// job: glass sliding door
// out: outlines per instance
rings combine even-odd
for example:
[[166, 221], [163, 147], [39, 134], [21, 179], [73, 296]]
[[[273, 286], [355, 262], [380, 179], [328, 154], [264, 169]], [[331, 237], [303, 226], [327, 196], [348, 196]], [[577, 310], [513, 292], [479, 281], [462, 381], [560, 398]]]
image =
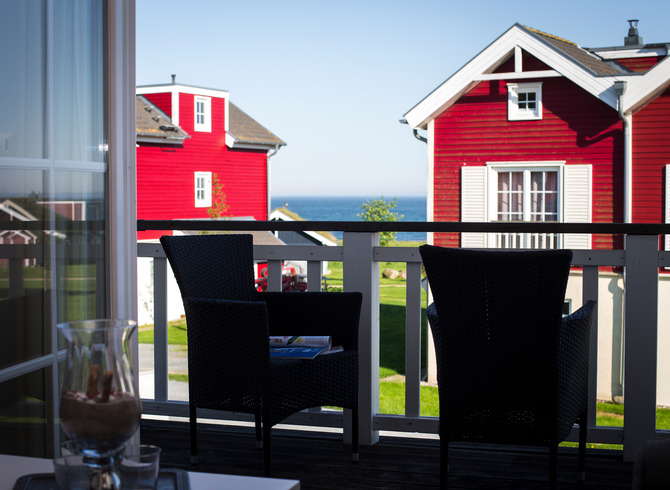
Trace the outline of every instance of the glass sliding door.
[[57, 322], [103, 317], [109, 314], [109, 272], [107, 210], [109, 203], [107, 184], [108, 158], [106, 60], [105, 52], [109, 4], [118, 0], [2, 0], [0, 6], [0, 66], [6, 67], [0, 80], [0, 257], [0, 453], [50, 457], [60, 437], [58, 422], [58, 383], [59, 343], [55, 326]]

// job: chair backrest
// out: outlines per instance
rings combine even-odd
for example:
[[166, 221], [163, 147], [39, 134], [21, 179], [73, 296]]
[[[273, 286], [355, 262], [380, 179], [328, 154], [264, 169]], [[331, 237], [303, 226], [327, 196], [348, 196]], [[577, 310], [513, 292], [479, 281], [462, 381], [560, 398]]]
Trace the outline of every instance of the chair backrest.
[[490, 405], [552, 406], [555, 386], [554, 370], [558, 349], [558, 335], [572, 256], [572, 252], [567, 250], [529, 251], [498, 251], [450, 249], [426, 245], [420, 248], [439, 321], [439, 330], [432, 328], [438, 354], [438, 375], [440, 390], [444, 389], [464, 413]]
[[251, 301], [254, 296], [253, 243], [252, 235], [204, 235], [182, 236], [163, 236], [160, 240], [174, 273], [183, 298], [200, 298]]

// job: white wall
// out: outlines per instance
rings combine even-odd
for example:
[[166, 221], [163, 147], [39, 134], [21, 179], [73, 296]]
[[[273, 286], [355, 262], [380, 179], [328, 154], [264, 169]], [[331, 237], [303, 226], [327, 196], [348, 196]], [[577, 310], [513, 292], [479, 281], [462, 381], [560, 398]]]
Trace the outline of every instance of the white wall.
[[[598, 356], [597, 399], [602, 400], [612, 400], [623, 395], [622, 382], [622, 345], [623, 291], [624, 283], [622, 274], [602, 272], [599, 275], [598, 320]], [[659, 276], [658, 326], [657, 381], [657, 405], [670, 406], [670, 346], [670, 302], [663, 298], [670, 298], [670, 276], [663, 274]], [[572, 311], [576, 310], [582, 303], [581, 296], [582, 272], [572, 272], [565, 298], [572, 301]], [[628, 328], [635, 328], [634, 324]]]
[[[153, 313], [154, 309], [153, 292], [153, 258], [143, 257], [139, 257], [138, 262], [137, 274], [138, 280], [138, 325], [153, 324]], [[171, 269], [168, 263], [167, 306], [168, 309], [167, 314], [168, 321], [179, 319], [184, 313], [183, 303], [179, 289]]]

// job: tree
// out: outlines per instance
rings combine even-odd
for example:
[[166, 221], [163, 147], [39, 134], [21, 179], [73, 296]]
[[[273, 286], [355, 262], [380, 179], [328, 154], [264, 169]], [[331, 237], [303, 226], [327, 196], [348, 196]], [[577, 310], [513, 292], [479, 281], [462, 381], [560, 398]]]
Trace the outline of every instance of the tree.
[[215, 172], [212, 177], [212, 205], [206, 209], [211, 219], [225, 218], [230, 216], [229, 211], [229, 206], [226, 201], [226, 195], [223, 190], [224, 185], [218, 178]]
[[[404, 216], [392, 211], [397, 207], [397, 197], [388, 202], [385, 201], [383, 196], [379, 199], [375, 199], [370, 202], [369, 200], [364, 202], [361, 207], [362, 213], [357, 215], [364, 221], [388, 221], [392, 222], [399, 221]], [[380, 245], [385, 246], [395, 241], [396, 232], [380, 232]]]

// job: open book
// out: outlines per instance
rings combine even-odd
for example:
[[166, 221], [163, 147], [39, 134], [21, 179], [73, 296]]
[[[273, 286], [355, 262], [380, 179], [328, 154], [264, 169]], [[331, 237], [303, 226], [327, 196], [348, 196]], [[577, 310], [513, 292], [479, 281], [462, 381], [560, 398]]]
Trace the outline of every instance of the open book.
[[272, 336], [269, 338], [270, 348], [270, 354], [271, 358], [280, 358], [313, 359], [319, 355], [329, 354], [342, 351], [344, 349], [340, 346], [332, 347], [332, 338], [329, 336]]

